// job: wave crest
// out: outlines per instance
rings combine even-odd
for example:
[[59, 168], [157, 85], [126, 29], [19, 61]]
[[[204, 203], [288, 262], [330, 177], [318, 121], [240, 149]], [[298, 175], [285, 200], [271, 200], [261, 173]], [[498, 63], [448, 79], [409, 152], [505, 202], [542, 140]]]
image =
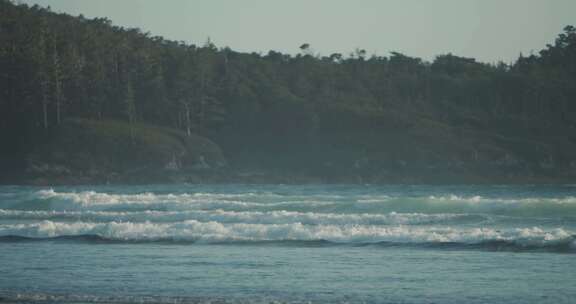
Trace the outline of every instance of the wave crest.
[[417, 225], [440, 223], [480, 223], [488, 220], [487, 216], [462, 214], [442, 214], [400, 213], [393, 212], [386, 214], [343, 214], [284, 211], [270, 211], [266, 212], [254, 211], [246, 212], [226, 211], [221, 209], [213, 210], [161, 211], [116, 212], [104, 211], [36, 211], [6, 210], [0, 209], [0, 219], [33, 220], [57, 220], [99, 222], [108, 222], [112, 221], [125, 222], [175, 222], [189, 220], [195, 220], [203, 222], [212, 221], [226, 223], [286, 224], [293, 223], [300, 223], [308, 225]]
[[269, 193], [260, 194], [251, 192], [243, 194], [209, 193], [156, 194], [150, 192], [131, 194], [112, 194], [92, 191], [74, 192], [57, 192], [50, 189], [35, 192], [30, 199], [19, 203], [13, 203], [7, 206], [0, 203], [0, 209], [25, 210], [88, 211], [179, 211], [202, 210], [251, 211], [288, 211], [299, 212], [356, 214], [361, 213], [373, 214], [402, 213], [445, 214], [483, 214], [528, 217], [552, 217], [559, 216], [576, 218], [576, 197], [552, 198], [493, 198], [478, 196], [461, 196], [455, 195], [433, 196], [399, 196], [355, 194], [337, 195], [284, 195]]
[[298, 223], [266, 225], [262, 224], [226, 224], [215, 222], [202, 222], [190, 220], [182, 222], [166, 224], [152, 223], [124, 223], [120, 222], [98, 223], [87, 223], [83, 222], [67, 223], [44, 221], [38, 223], [6, 225], [0, 226], [0, 236], [16, 236], [32, 238], [50, 238], [68, 236], [95, 235], [106, 239], [124, 241], [157, 241], [162, 240], [208, 242], [269, 241], [326, 241], [334, 243], [357, 244], [366, 244], [387, 242], [396, 243], [447, 243], [478, 244], [486, 242], [510, 242], [523, 246], [538, 247], [555, 246], [561, 243], [574, 246], [574, 232], [560, 228], [552, 229], [544, 229], [539, 227], [506, 229], [502, 230], [491, 228], [420, 227], [416, 226], [394, 226], [346, 225], [342, 226], [330, 225], [309, 226]]

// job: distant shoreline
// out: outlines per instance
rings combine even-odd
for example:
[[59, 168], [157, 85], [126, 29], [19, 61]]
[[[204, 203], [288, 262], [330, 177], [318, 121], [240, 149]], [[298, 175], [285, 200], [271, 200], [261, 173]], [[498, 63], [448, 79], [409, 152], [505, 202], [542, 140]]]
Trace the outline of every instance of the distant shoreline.
[[370, 185], [563, 185], [576, 184], [576, 180], [568, 178], [540, 177], [520, 178], [501, 177], [483, 178], [476, 176], [453, 176], [449, 178], [438, 178], [405, 176], [397, 179], [369, 179], [358, 176], [322, 177], [315, 176], [264, 174], [256, 176], [242, 177], [232, 173], [219, 172], [218, 174], [179, 174], [156, 176], [147, 175], [129, 176], [120, 176], [113, 179], [94, 178], [85, 176], [23, 177], [15, 179], [0, 179], [0, 185], [41, 186], [86, 185], [139, 185], [162, 184], [254, 184], [272, 185], [277, 184], [302, 185], [359, 185], [363, 184]]

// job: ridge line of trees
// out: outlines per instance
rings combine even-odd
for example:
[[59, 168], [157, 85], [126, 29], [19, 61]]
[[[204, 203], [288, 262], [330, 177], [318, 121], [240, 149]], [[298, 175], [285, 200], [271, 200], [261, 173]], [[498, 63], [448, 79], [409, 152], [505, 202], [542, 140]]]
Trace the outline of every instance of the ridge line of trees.
[[146, 123], [176, 128], [188, 134], [229, 137], [259, 134], [259, 139], [277, 136], [288, 142], [308, 140], [319, 135], [357, 129], [367, 133], [375, 132], [367, 118], [385, 115], [390, 129], [418, 128], [418, 121], [431, 121], [458, 129], [493, 130], [525, 137], [536, 131], [559, 135], [558, 130], [574, 131], [576, 124], [576, 28], [567, 25], [556, 40], [537, 54], [520, 56], [514, 64], [488, 64], [450, 54], [439, 55], [431, 63], [393, 51], [390, 56], [369, 56], [359, 48], [348, 57], [338, 53], [327, 56], [314, 55], [309, 44], [302, 44], [301, 53], [293, 56], [272, 51], [265, 54], [236, 52], [228, 48], [217, 48], [209, 39], [203, 46], [196, 46], [113, 25], [110, 20], [103, 18], [90, 19], [52, 12], [49, 8], [14, 3], [8, 0], [0, 0], [0, 127], [7, 146], [22, 147], [22, 136], [42, 132], [60, 124], [66, 119], [78, 117], [99, 120], [121, 120], [130, 123]]

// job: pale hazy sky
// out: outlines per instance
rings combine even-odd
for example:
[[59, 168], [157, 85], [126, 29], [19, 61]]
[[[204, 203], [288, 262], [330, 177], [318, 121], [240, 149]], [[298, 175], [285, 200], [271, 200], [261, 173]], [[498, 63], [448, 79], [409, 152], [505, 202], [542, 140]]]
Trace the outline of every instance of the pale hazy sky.
[[369, 54], [388, 55], [391, 50], [430, 60], [436, 55], [450, 52], [456, 55], [472, 57], [484, 62], [513, 61], [522, 53], [537, 52], [553, 41], [566, 24], [576, 25], [576, 0], [162, 0], [25, 0], [24, 3], [51, 6], [53, 11], [69, 13], [73, 15], [83, 14], [87, 17], [108, 17], [114, 24], [129, 27], [137, 27], [152, 34], [200, 45], [209, 37], [219, 47], [228, 46], [235, 50], [245, 52], [266, 52], [270, 49], [294, 54], [298, 52], [300, 44], [309, 43], [314, 51], [326, 55], [336, 52], [347, 54], [358, 48], [365, 49]]

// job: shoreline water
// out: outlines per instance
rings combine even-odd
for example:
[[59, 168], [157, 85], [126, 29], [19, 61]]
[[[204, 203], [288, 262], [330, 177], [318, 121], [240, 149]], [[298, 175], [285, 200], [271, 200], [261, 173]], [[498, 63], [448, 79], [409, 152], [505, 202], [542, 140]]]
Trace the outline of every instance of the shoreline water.
[[573, 278], [576, 249], [576, 190], [575, 186], [541, 185], [453, 185], [449, 186], [429, 185], [282, 185], [172, 184], [168, 185], [67, 185], [50, 187], [0, 186], [0, 292], [0, 303], [52, 304], [103, 303], [192, 303], [196, 304], [237, 303], [332, 303], [485, 304], [489, 303], [570, 304], [576, 295]]

